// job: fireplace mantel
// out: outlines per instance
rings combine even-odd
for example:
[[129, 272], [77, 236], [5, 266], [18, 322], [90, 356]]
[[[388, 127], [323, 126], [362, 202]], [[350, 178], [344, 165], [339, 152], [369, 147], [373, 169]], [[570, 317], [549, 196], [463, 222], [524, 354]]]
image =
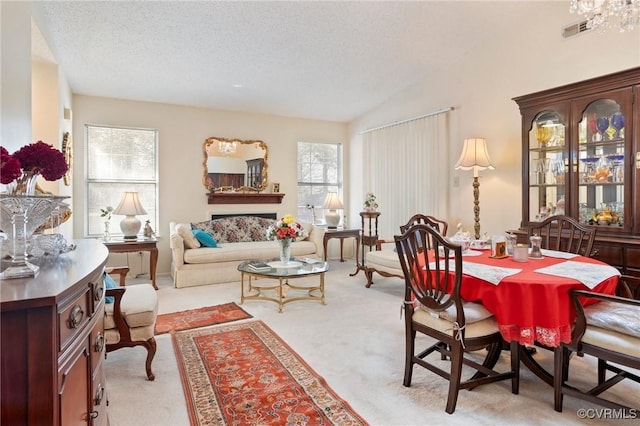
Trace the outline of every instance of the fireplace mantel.
[[217, 192], [213, 193], [208, 193], [208, 204], [280, 204], [285, 194], [283, 193], [251, 193], [229, 192]]

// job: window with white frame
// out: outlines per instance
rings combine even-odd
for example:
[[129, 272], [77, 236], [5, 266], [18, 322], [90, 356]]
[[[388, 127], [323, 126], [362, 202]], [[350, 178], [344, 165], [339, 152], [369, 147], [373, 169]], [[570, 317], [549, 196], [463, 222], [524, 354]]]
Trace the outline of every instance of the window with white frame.
[[[106, 217], [101, 216], [101, 210], [108, 207], [117, 208], [125, 192], [138, 192], [140, 201], [147, 214], [136, 217], [144, 224], [148, 219], [155, 230], [158, 222], [157, 209], [157, 186], [158, 182], [157, 159], [157, 145], [158, 133], [156, 129], [129, 128], [94, 125], [85, 125], [87, 146], [86, 179], [87, 193], [85, 211], [85, 233], [88, 237], [105, 235]], [[119, 224], [123, 216], [113, 215], [108, 225], [111, 235], [121, 235]]]
[[316, 223], [324, 223], [324, 215], [325, 211], [322, 207], [328, 191], [336, 191], [342, 201], [342, 143], [326, 143], [298, 142], [297, 181], [298, 192], [297, 196], [298, 204], [297, 216], [301, 220]]

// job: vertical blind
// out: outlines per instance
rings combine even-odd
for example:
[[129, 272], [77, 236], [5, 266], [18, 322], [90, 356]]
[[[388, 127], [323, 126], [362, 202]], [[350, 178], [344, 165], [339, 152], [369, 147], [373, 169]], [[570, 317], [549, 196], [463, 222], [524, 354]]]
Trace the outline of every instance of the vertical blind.
[[399, 226], [407, 222], [410, 217], [417, 213], [428, 214], [446, 220], [449, 216], [449, 179], [451, 168], [450, 162], [449, 113], [445, 112], [368, 131], [363, 133], [363, 173], [364, 191], [375, 193], [379, 206], [379, 236], [388, 239], [399, 233]]

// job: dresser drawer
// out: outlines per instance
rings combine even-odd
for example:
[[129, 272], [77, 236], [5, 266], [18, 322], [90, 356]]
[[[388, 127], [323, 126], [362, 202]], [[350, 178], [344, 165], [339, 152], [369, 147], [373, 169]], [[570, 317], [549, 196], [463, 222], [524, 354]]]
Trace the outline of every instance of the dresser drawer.
[[71, 303], [65, 305], [63, 309], [58, 312], [59, 338], [59, 346], [58, 350], [62, 353], [68, 346], [89, 322], [91, 318], [91, 311], [93, 307], [91, 299], [91, 294], [90, 287], [86, 286], [81, 294], [74, 298]]
[[[92, 363], [92, 367], [91, 371], [94, 372], [98, 364], [105, 358], [106, 348], [106, 341], [104, 333], [104, 316], [97, 312], [95, 316], [95, 321], [90, 336], [90, 348]], [[104, 305], [102, 305], [104, 312]]]

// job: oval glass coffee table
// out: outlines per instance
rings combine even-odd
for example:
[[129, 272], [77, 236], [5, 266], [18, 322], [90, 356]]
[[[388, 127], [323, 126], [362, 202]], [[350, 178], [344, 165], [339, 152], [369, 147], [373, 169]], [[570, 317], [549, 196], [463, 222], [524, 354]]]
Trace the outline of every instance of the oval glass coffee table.
[[[277, 303], [281, 314], [284, 304], [301, 300], [317, 300], [326, 305], [324, 289], [324, 274], [329, 270], [328, 263], [317, 259], [292, 258], [287, 264], [283, 264], [279, 258], [262, 260], [250, 260], [242, 263], [237, 267], [241, 274], [241, 305], [246, 300], [269, 300]], [[290, 279], [308, 277], [308, 276], [318, 275], [320, 281], [318, 286], [294, 285], [289, 282]], [[260, 285], [256, 284], [256, 278], [266, 278], [278, 280], [278, 284]], [[299, 295], [289, 295], [290, 290], [297, 292], [303, 292]], [[245, 292], [245, 275], [248, 279], [248, 284]], [[267, 267], [255, 267], [259, 264], [268, 265]]]

